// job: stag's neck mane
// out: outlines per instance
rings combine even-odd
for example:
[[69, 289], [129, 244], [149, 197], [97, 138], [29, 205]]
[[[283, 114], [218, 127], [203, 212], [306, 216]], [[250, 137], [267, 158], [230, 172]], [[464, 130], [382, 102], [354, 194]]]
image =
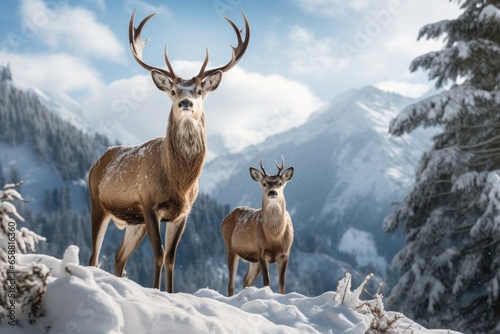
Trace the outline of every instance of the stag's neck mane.
[[282, 201], [271, 203], [263, 203], [261, 212], [263, 225], [264, 230], [270, 232], [270, 235], [279, 234], [284, 231], [285, 224], [286, 208], [286, 202]]
[[178, 190], [184, 189], [189, 191], [197, 181], [201, 172], [206, 153], [206, 135], [204, 114], [198, 122], [190, 118], [186, 118], [179, 122], [174, 121], [171, 111], [170, 115], [163, 149], [162, 159], [165, 172], [168, 177], [172, 178], [173, 184]]

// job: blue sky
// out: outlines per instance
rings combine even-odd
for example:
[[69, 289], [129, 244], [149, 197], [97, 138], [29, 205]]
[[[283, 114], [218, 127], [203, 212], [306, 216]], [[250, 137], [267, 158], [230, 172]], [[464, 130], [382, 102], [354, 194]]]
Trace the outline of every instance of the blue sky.
[[147, 24], [142, 37], [151, 39], [144, 52], [144, 59], [153, 66], [164, 66], [163, 49], [166, 44], [177, 73], [188, 78], [197, 74], [207, 46], [211, 52], [210, 65], [218, 66], [227, 62], [231, 53], [229, 45], [236, 42], [234, 33], [222, 16], [229, 16], [238, 26], [243, 27], [240, 9], [245, 11], [251, 25], [251, 41], [247, 52], [237, 67], [225, 74], [218, 90], [210, 95], [205, 104], [208, 122], [209, 134], [221, 137], [232, 150], [264, 140], [269, 135], [300, 124], [313, 112], [342, 92], [370, 84], [380, 88], [413, 96], [422, 95], [433, 86], [424, 73], [409, 74], [408, 68], [413, 58], [424, 53], [442, 47], [440, 42], [415, 41], [419, 30], [425, 24], [456, 17], [459, 13], [457, 6], [445, 0], [290, 0], [140, 1], [134, 0], [116, 1], [23, 0], [3, 2], [0, 14], [0, 63], [9, 63], [18, 81], [29, 86], [37, 86], [52, 95], [69, 96], [82, 105], [95, 126], [111, 132], [121, 128], [132, 134], [130, 144], [163, 134], [170, 103], [167, 97], [152, 87], [149, 76], [131, 57], [128, 45], [127, 28], [132, 11], [137, 8], [136, 24], [151, 12], [159, 13]]

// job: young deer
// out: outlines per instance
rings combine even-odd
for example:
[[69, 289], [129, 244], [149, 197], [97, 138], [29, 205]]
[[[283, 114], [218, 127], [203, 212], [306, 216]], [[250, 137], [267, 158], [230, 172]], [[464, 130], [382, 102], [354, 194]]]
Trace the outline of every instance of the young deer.
[[277, 262], [278, 268], [280, 293], [285, 294], [285, 278], [290, 250], [293, 240], [294, 233], [291, 219], [289, 214], [286, 210], [286, 204], [283, 190], [286, 184], [293, 176], [294, 168], [290, 167], [283, 172], [284, 162], [283, 156], [281, 167], [275, 162], [279, 173], [275, 175], [267, 175], [261, 160], [260, 165], [262, 172], [252, 167], [249, 168], [251, 177], [260, 184], [263, 189], [262, 204], [262, 209], [255, 209], [247, 207], [237, 207], [222, 221], [222, 233], [226, 247], [229, 275], [228, 296], [232, 296], [234, 292], [234, 281], [238, 265], [239, 257], [251, 263], [244, 278], [244, 287], [252, 285], [260, 272], [262, 272], [264, 285], [268, 287], [270, 283], [269, 272], [269, 263]]

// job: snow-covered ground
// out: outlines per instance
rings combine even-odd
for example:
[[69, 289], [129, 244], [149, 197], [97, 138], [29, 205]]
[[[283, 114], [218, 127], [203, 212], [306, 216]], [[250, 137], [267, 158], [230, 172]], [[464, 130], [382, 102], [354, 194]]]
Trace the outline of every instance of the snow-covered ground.
[[[291, 292], [283, 295], [272, 292], [269, 288], [248, 288], [231, 297], [226, 297], [208, 288], [198, 290], [195, 294], [178, 293], [170, 294], [154, 289], [144, 288], [125, 278], [118, 278], [100, 269], [78, 265], [78, 248], [70, 245], [62, 260], [44, 255], [17, 255], [19, 265], [41, 262], [51, 269], [42, 305], [46, 314], [31, 325], [25, 322], [20, 326], [10, 326], [4, 320], [0, 325], [0, 333], [93, 333], [132, 333], [300, 333], [381, 333], [369, 330], [373, 324], [380, 327], [393, 324], [394, 328], [384, 332], [389, 333], [429, 333], [433, 334], [458, 333], [446, 330], [428, 330], [398, 313], [384, 311], [380, 296], [371, 297], [363, 293], [362, 286], [351, 292], [349, 275], [339, 281], [337, 292], [327, 292], [314, 298]], [[360, 300], [360, 294], [369, 299], [368, 301]], [[22, 319], [23, 314], [17, 314], [18, 319]]]

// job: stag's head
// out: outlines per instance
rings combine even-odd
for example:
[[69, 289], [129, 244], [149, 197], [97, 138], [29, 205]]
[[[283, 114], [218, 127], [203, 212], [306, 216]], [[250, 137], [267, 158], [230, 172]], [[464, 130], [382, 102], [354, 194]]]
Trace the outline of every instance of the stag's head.
[[153, 81], [157, 88], [167, 93], [172, 101], [172, 112], [175, 119], [179, 120], [186, 117], [201, 118], [203, 114], [203, 102], [208, 93], [216, 89], [221, 81], [222, 73], [227, 71], [236, 65], [246, 51], [250, 37], [250, 30], [248, 21], [243, 11], [242, 12], [245, 24], [245, 39], [243, 40], [239, 29], [230, 19], [226, 18], [236, 33], [238, 41], [238, 45], [232, 48], [232, 56], [230, 61], [225, 65], [214, 69], [206, 70], [209, 59], [209, 53], [207, 47], [205, 59], [197, 76], [190, 79], [185, 79], [178, 77], [175, 73], [169, 60], [166, 47], [164, 53], [167, 69], [153, 67], [145, 63], [142, 59], [143, 48], [150, 41], [141, 39], [141, 32], [147, 21], [153, 17], [156, 13], [149, 15], [141, 22], [137, 28], [134, 27], [134, 19], [136, 11], [134, 11], [129, 24], [129, 40], [132, 54], [137, 62], [144, 68], [151, 73]]
[[294, 167], [290, 167], [283, 171], [284, 167], [284, 159], [282, 156], [282, 163], [280, 167], [275, 160], [276, 167], [278, 168], [278, 173], [275, 175], [268, 175], [263, 166], [262, 161], [259, 162], [262, 172], [255, 168], [250, 167], [250, 174], [253, 180], [257, 181], [261, 186], [263, 190], [263, 203], [271, 203], [277, 201], [284, 201], [284, 195], [283, 190], [287, 182], [291, 180], [293, 176], [294, 171]]

